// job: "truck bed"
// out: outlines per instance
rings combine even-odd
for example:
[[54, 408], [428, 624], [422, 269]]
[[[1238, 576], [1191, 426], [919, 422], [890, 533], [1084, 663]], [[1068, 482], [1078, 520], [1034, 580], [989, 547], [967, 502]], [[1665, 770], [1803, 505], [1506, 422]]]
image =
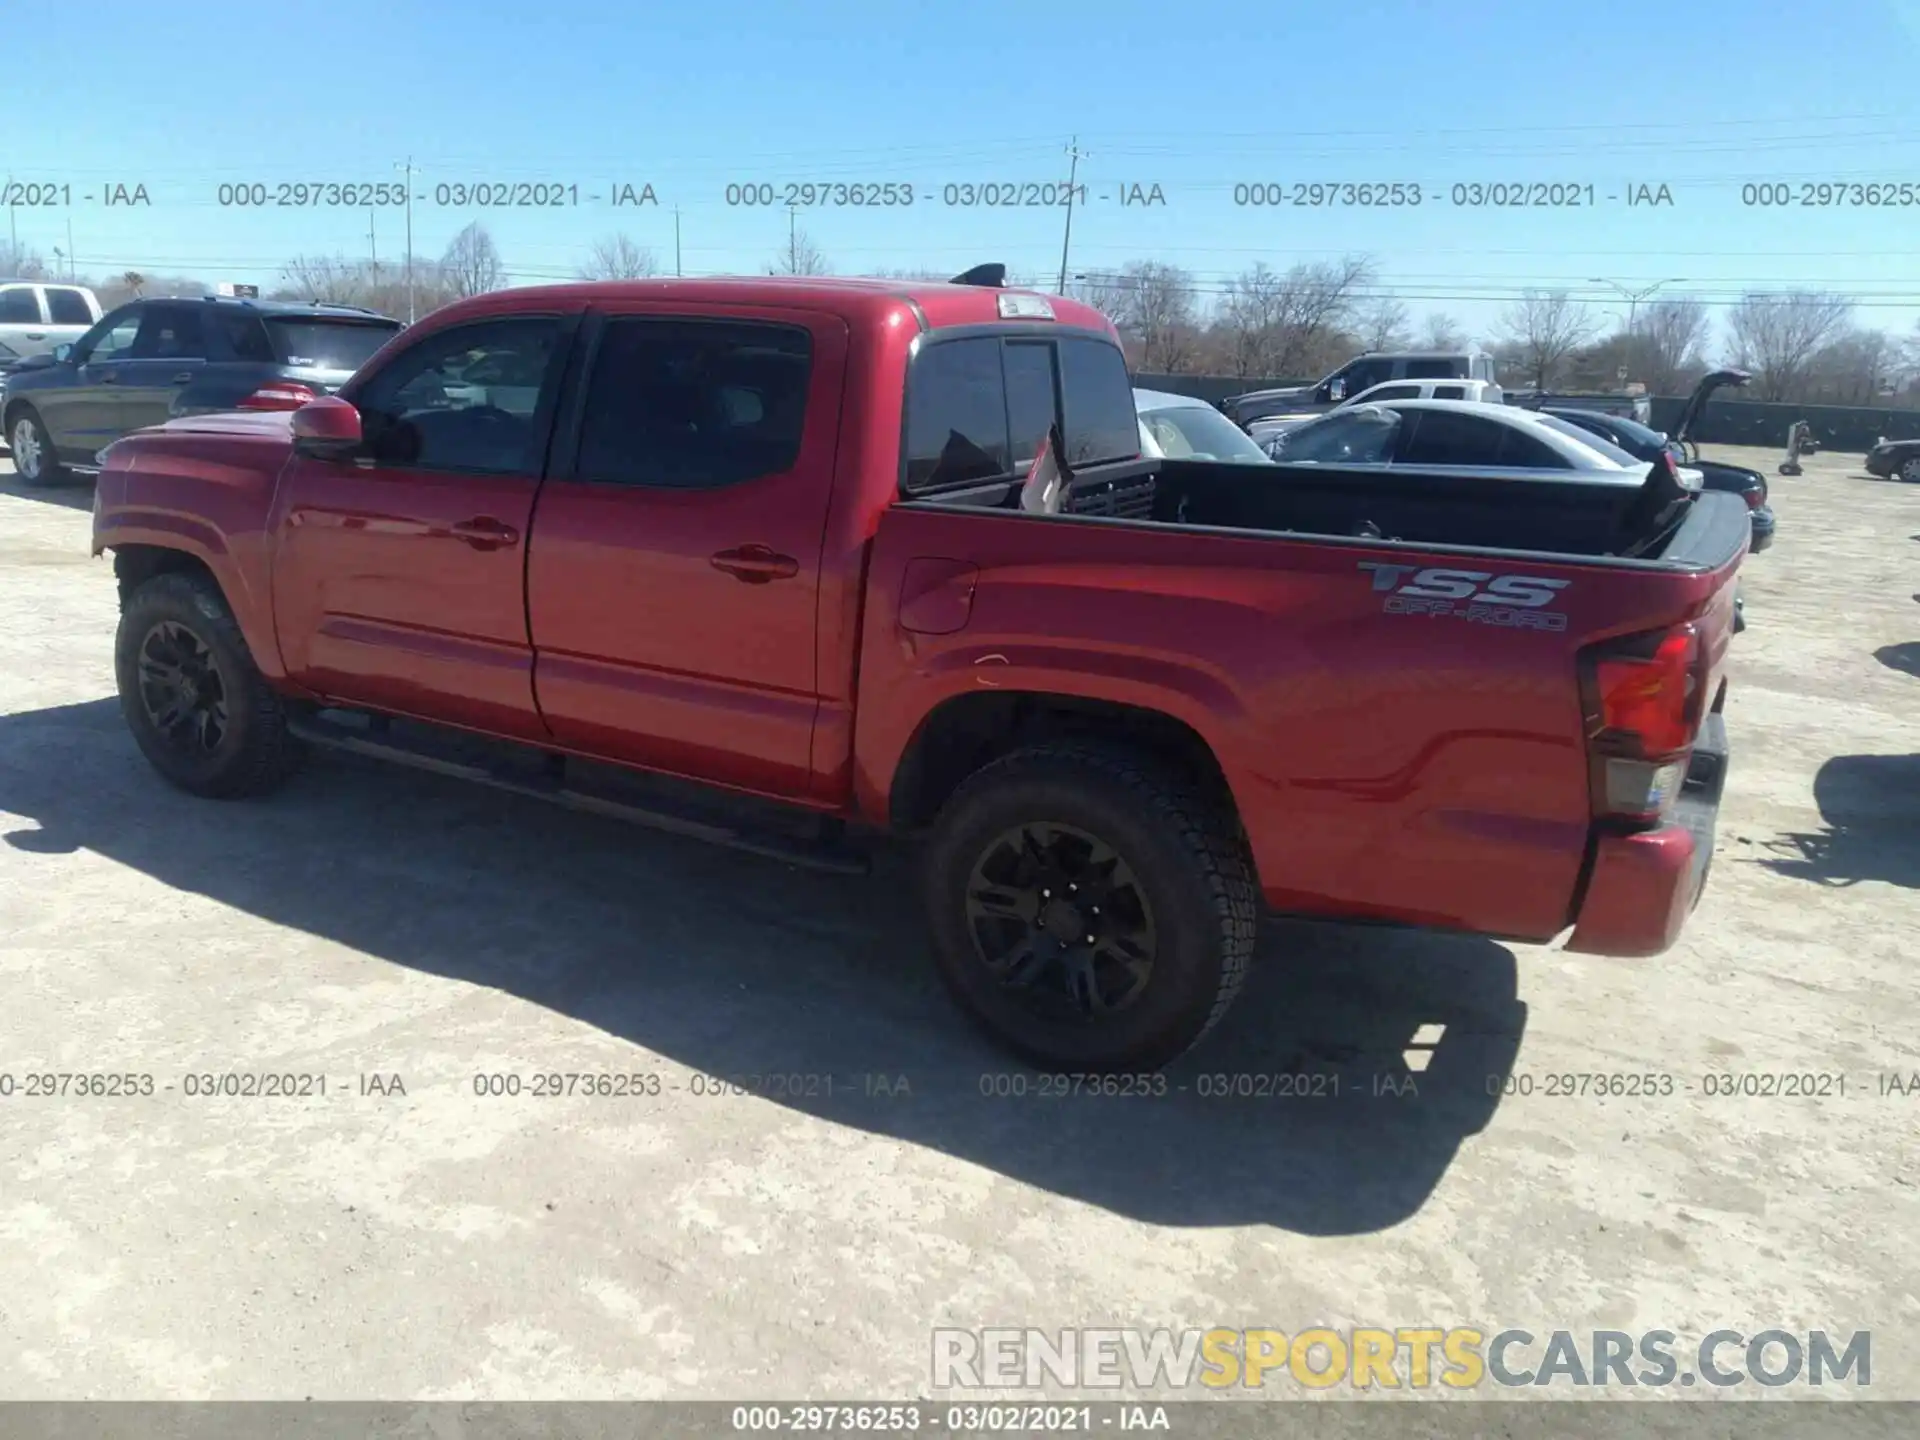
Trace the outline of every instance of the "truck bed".
[[[1204, 461], [1155, 460], [1105, 468], [1075, 480], [1067, 510], [1072, 517], [1114, 519], [1211, 531], [1253, 531], [1296, 539], [1398, 544], [1450, 551], [1485, 551], [1575, 559], [1714, 568], [1731, 560], [1748, 527], [1746, 507], [1734, 496], [1708, 492], [1677, 506], [1654, 488], [1576, 482], [1534, 483], [1446, 474], [1314, 467], [1313, 472]], [[1016, 508], [1019, 487], [998, 483], [908, 502], [941, 506]]]

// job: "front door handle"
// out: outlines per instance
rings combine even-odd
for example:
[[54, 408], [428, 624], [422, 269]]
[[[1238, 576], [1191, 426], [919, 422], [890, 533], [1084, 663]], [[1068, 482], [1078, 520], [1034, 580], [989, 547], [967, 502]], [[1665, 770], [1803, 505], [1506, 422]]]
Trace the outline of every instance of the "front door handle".
[[515, 544], [520, 537], [517, 530], [492, 517], [479, 517], [453, 525], [449, 530], [452, 535], [476, 549], [485, 551]]
[[763, 584], [777, 578], [790, 578], [797, 575], [799, 567], [796, 558], [776, 553], [768, 546], [753, 544], [717, 553], [711, 557], [712, 567], [734, 576], [746, 583]]
[[112, 384], [117, 383], [118, 376], [116, 371], [102, 371], [96, 377], [97, 383], [106, 384]]
[[172, 378], [170, 383], [177, 384], [186, 384], [191, 383], [194, 378], [194, 371], [176, 373]]

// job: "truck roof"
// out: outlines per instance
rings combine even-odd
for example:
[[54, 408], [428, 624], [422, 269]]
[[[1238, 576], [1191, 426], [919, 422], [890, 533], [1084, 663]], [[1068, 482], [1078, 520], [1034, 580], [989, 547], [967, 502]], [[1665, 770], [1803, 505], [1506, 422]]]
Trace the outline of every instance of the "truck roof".
[[[691, 304], [771, 304], [823, 310], [877, 319], [888, 307], [906, 301], [916, 308], [927, 329], [974, 324], [1060, 324], [1113, 333], [1113, 325], [1102, 312], [1082, 302], [1033, 290], [863, 277], [720, 276], [571, 282], [498, 291], [460, 304], [461, 311], [494, 307], [475, 303], [499, 299], [507, 309], [545, 300], [568, 303], [627, 300], [671, 300]], [[1013, 319], [1001, 313], [998, 296], [1042, 296], [1052, 309], [1053, 321]]]

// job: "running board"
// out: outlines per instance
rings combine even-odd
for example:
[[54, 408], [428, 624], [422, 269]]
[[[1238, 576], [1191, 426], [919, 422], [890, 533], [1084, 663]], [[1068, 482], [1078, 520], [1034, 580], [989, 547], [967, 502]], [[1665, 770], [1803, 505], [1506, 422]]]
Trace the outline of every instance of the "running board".
[[477, 762], [442, 752], [431, 744], [400, 735], [384, 716], [370, 715], [364, 728], [312, 714], [289, 718], [289, 729], [299, 738], [318, 747], [357, 754], [621, 820], [815, 870], [852, 875], [869, 873], [870, 857], [846, 841], [839, 819], [806, 814], [822, 831], [814, 836], [784, 834], [773, 828], [760, 830], [702, 813], [699, 805], [651, 799], [644, 803], [570, 783], [569, 768], [584, 764], [557, 753], [516, 746], [511, 757]]

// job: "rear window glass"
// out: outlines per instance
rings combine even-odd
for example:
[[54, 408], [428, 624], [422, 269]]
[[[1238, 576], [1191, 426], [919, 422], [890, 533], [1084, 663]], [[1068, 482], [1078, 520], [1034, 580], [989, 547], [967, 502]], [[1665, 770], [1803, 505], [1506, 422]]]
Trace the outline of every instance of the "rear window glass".
[[1083, 465], [1139, 456], [1137, 413], [1124, 357], [1117, 347], [1097, 340], [1065, 337], [1059, 342], [1062, 398], [1064, 403], [1063, 434], [1069, 465]]
[[1592, 450], [1614, 464], [1629, 467], [1645, 464], [1599, 435], [1553, 415], [1537, 412], [1535, 418], [1542, 424], [1561, 433]]
[[[1060, 423], [1069, 465], [1086, 465], [1139, 456], [1139, 435], [1130, 377], [1118, 347], [1093, 338], [1064, 335], [1044, 339], [982, 336], [925, 344], [913, 362], [906, 395], [905, 486], [913, 492], [1012, 476], [1026, 470], [1051, 424]], [[1055, 415], [1055, 390], [1064, 398], [1064, 416]]]
[[401, 328], [395, 323], [382, 323], [302, 317], [292, 318], [267, 317], [267, 325], [280, 362], [292, 367], [347, 371], [356, 370]]

